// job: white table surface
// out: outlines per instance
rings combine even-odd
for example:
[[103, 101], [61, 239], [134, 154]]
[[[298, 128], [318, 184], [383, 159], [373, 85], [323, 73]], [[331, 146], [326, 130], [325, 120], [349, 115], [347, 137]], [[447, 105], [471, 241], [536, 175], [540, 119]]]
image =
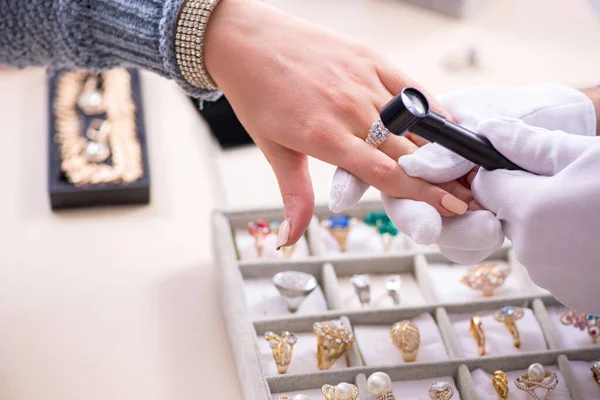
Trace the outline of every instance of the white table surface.
[[[217, 153], [203, 122], [174, 84], [148, 73], [143, 74], [144, 100], [152, 176], [152, 205], [146, 206], [51, 213], [46, 190], [47, 96], [45, 76], [41, 68], [17, 72], [0, 72], [0, 166], [3, 178], [0, 207], [0, 396], [6, 400], [153, 399], [242, 398], [218, 303], [210, 242], [209, 211], [216, 206], [279, 205], [279, 193], [272, 173], [256, 148]], [[523, 83], [551, 81], [580, 85], [595, 83], [600, 79], [600, 25], [585, 0], [540, 0], [498, 0], [472, 20], [460, 22], [391, 0], [276, 0], [282, 8], [367, 41], [396, 60], [405, 71], [436, 93], [478, 83]], [[469, 45], [479, 47], [485, 67], [480, 73], [451, 75], [440, 68], [440, 61], [449, 51]], [[332, 168], [316, 161], [311, 164], [318, 200], [326, 201]], [[221, 171], [220, 176], [213, 175], [215, 160]], [[396, 41], [402, 32], [406, 40]], [[407, 45], [408, 35], [415, 40]]]

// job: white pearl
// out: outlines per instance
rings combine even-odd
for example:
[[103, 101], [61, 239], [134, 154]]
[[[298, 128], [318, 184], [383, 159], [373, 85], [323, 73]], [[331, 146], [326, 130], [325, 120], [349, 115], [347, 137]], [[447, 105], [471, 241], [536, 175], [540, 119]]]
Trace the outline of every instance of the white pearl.
[[369, 392], [374, 396], [378, 396], [392, 391], [392, 382], [390, 377], [386, 374], [382, 372], [374, 372], [367, 380], [367, 384]]
[[527, 374], [529, 378], [535, 381], [543, 381], [545, 377], [545, 370], [544, 366], [538, 363], [533, 363], [535, 364], [530, 365], [528, 369], [528, 373]]
[[303, 394], [299, 394], [294, 396], [293, 400], [311, 400], [311, 397], [308, 396]]
[[352, 398], [353, 393], [352, 386], [347, 383], [343, 382], [335, 386], [334, 392], [336, 399], [337, 400], [348, 400]]

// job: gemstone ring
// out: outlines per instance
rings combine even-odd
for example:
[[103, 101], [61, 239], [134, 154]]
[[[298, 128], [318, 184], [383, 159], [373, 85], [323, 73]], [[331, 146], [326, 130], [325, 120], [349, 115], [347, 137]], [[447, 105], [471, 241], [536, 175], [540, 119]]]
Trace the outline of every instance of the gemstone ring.
[[400, 292], [400, 288], [402, 284], [402, 279], [400, 275], [393, 275], [386, 277], [384, 284], [386, 290], [388, 294], [392, 299], [395, 305], [399, 305], [401, 301]]
[[356, 400], [358, 396], [358, 389], [355, 385], [343, 382], [335, 386], [330, 385], [326, 385], [322, 386], [321, 391], [323, 396], [323, 400]]
[[559, 380], [556, 374], [552, 371], [546, 370], [544, 366], [538, 363], [530, 365], [526, 374], [518, 377], [514, 382], [515, 386], [519, 389], [528, 393], [533, 399], [538, 400], [540, 399], [534, 390], [538, 389], [546, 389], [546, 394], [542, 399], [547, 399], [552, 391], [557, 387]]
[[454, 394], [454, 388], [447, 382], [443, 380], [434, 382], [429, 390], [429, 396], [431, 400], [448, 400], [452, 398]]
[[365, 224], [374, 228], [380, 236], [384, 247], [385, 252], [389, 251], [393, 240], [399, 233], [398, 229], [394, 226], [389, 217], [383, 210], [379, 212], [371, 212], [367, 213], [364, 219]]
[[369, 394], [377, 400], [396, 400], [393, 391], [391, 378], [386, 373], [380, 372], [375, 372], [368, 377], [367, 382], [367, 387]]
[[296, 271], [286, 271], [275, 274], [272, 279], [273, 284], [287, 303], [288, 310], [292, 313], [296, 312], [301, 304], [316, 288], [318, 284], [316, 279], [314, 276], [307, 273]]
[[384, 125], [381, 120], [377, 120], [377, 121], [373, 123], [366, 139], [365, 138], [366, 143], [376, 148], [378, 148], [391, 134], [389, 130]]
[[255, 242], [255, 247], [257, 254], [257, 258], [260, 259], [262, 258], [263, 254], [265, 239], [271, 234], [271, 229], [268, 223], [263, 220], [259, 220], [248, 222], [248, 231], [250, 235], [254, 238]]
[[297, 336], [293, 333], [285, 331], [281, 335], [277, 335], [272, 332], [266, 332], [264, 336], [268, 343], [272, 351], [277, 368], [279, 374], [285, 374], [287, 371], [291, 361], [294, 346], [297, 342]]
[[489, 297], [493, 295], [496, 290], [504, 284], [511, 271], [508, 266], [504, 265], [481, 264], [470, 268], [462, 275], [460, 282], [475, 290], [481, 291], [484, 297]]
[[590, 368], [593, 374], [593, 377], [597, 384], [600, 386], [600, 361], [594, 361], [591, 366]]
[[587, 330], [588, 334], [591, 339], [593, 344], [596, 344], [600, 335], [600, 320], [598, 317], [581, 313], [576, 311], [570, 311], [565, 313], [560, 316], [560, 320], [563, 325], [571, 325], [576, 328], [582, 330]]
[[355, 290], [357, 296], [362, 306], [364, 307], [369, 305], [371, 300], [371, 281], [369, 275], [365, 274], [356, 274], [351, 277], [351, 282]]
[[347, 252], [347, 240], [350, 232], [356, 222], [356, 219], [345, 215], [333, 215], [326, 219], [321, 222], [321, 226], [331, 234], [336, 241], [338, 245], [341, 252]]
[[313, 331], [317, 338], [317, 358], [319, 370], [327, 370], [333, 366], [338, 359], [351, 347], [354, 342], [354, 335], [351, 329], [347, 327], [343, 320], [338, 319], [322, 322], [313, 323]]
[[516, 325], [516, 322], [524, 317], [524, 311], [521, 307], [504, 306], [498, 311], [494, 313], [494, 319], [500, 323], [504, 323], [513, 338], [513, 344], [515, 348], [520, 348], [521, 344], [520, 334]]

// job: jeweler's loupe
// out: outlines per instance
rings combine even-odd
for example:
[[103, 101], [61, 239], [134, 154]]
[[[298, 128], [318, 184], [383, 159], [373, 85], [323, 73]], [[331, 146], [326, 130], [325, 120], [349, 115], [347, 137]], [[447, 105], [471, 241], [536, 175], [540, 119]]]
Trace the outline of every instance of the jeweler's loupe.
[[409, 87], [404, 89], [383, 108], [380, 114], [381, 121], [391, 133], [402, 137], [409, 131], [431, 142], [436, 143], [488, 170], [500, 169], [519, 170], [524, 170], [509, 160], [496, 150], [487, 138], [471, 131], [462, 126], [449, 121], [441, 115], [431, 110], [428, 102], [424, 94], [415, 88]]

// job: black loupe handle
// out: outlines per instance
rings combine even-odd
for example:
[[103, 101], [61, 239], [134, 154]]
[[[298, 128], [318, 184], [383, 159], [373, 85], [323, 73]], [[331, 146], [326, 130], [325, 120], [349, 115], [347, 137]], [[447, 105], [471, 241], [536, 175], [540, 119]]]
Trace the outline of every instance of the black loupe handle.
[[509, 160], [496, 150], [487, 138], [450, 121], [438, 113], [431, 111], [426, 97], [418, 89], [408, 87], [395, 97], [381, 110], [380, 117], [383, 123], [390, 132], [396, 135], [404, 135], [409, 131], [431, 142], [436, 143], [452, 151], [470, 161], [488, 170], [502, 169], [515, 170], [524, 170]]

